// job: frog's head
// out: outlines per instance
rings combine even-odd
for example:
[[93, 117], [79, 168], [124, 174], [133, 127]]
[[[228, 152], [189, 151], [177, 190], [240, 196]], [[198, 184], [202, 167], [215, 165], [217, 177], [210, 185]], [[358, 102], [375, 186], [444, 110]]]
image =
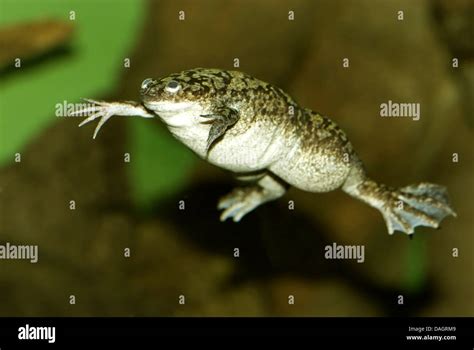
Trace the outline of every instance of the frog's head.
[[209, 114], [212, 110], [213, 104], [217, 103], [230, 78], [227, 73], [218, 70], [198, 68], [171, 75], [157, 80], [149, 78], [144, 80], [141, 86], [141, 95], [142, 101], [146, 108], [153, 111], [156, 114], [168, 125], [177, 127], [184, 126], [192, 126], [203, 121], [201, 115]]

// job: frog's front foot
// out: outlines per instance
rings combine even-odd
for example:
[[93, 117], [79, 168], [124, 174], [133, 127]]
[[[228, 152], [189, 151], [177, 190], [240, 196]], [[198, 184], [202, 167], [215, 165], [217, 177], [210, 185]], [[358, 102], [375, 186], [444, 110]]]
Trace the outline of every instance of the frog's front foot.
[[79, 124], [79, 128], [80, 127], [98, 118], [101, 118], [94, 132], [93, 137], [95, 139], [100, 129], [105, 123], [109, 119], [116, 113], [116, 109], [113, 103], [109, 103], [101, 101], [97, 101], [89, 99], [83, 99], [90, 104], [82, 108], [77, 109], [69, 115], [75, 116], [88, 115], [88, 117]]
[[96, 119], [101, 118], [95, 129], [93, 137], [95, 139], [99, 131], [108, 119], [115, 115], [124, 116], [134, 116], [134, 115], [147, 118], [151, 118], [155, 116], [141, 105], [133, 102], [107, 102], [88, 99], [82, 99], [89, 103], [89, 104], [82, 108], [77, 109], [68, 115], [73, 116], [90, 115], [78, 125], [80, 127]]

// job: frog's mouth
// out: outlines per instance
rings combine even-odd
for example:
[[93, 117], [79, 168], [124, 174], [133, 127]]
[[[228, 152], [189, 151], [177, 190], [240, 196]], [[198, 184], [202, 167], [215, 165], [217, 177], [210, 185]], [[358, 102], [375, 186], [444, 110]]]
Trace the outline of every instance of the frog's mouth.
[[155, 113], [164, 122], [169, 126], [176, 127], [185, 127], [194, 125], [196, 122], [196, 116], [202, 115], [202, 108], [199, 103], [188, 101], [175, 102], [167, 101], [143, 101], [144, 106]]
[[143, 103], [147, 109], [151, 110], [158, 114], [171, 114], [178, 113], [193, 109], [197, 107], [196, 103], [192, 102], [181, 102], [159, 101], [144, 101]]

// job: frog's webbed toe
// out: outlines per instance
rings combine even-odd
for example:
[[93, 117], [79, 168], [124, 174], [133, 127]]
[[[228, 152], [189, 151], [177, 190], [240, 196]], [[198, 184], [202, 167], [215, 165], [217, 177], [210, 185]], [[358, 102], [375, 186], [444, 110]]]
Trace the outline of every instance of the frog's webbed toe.
[[450, 206], [449, 201], [445, 187], [433, 184], [426, 183], [422, 183], [417, 185], [412, 185], [401, 188], [393, 194], [397, 199], [395, 203], [392, 202], [391, 208], [387, 211], [392, 214], [386, 219], [389, 232], [393, 234], [393, 230], [397, 230], [412, 234], [416, 226], [424, 226], [438, 228], [440, 223], [448, 215], [456, 216], [456, 214]]
[[446, 190], [443, 186], [427, 183], [412, 185], [397, 189], [376, 183], [370, 180], [366, 180], [358, 186], [354, 188], [345, 188], [346, 192], [380, 210], [385, 220], [389, 234], [393, 234], [396, 230], [412, 235], [417, 226], [424, 226], [438, 228], [442, 220], [449, 215], [456, 216], [456, 214], [450, 205]]
[[262, 189], [257, 186], [248, 186], [250, 187], [237, 188], [227, 195], [221, 198], [218, 203], [218, 209], [223, 211], [220, 217], [221, 222], [229, 218], [232, 218], [234, 222], [239, 222], [241, 218], [256, 208], [256, 207], [265, 202], [262, 192]]

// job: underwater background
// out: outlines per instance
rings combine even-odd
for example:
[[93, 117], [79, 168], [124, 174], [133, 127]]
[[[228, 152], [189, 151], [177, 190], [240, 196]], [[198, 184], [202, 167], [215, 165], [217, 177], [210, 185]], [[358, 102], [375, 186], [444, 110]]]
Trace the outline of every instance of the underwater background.
[[[171, 1], [93, 0], [0, 0], [0, 244], [38, 245], [40, 261], [0, 260], [0, 316], [474, 316], [474, 140], [474, 3], [466, 0], [383, 1], [379, 0], [270, 1], [232, 0]], [[57, 104], [79, 102], [82, 96], [102, 100], [139, 100], [139, 86], [145, 78], [163, 76], [196, 66], [240, 70], [285, 89], [299, 104], [331, 117], [345, 130], [372, 178], [395, 187], [426, 181], [446, 186], [458, 218], [446, 217], [439, 230], [418, 227], [412, 240], [400, 232], [389, 237], [381, 213], [339, 191], [317, 194], [292, 189], [282, 198], [258, 208], [239, 223], [220, 223], [216, 200], [236, 186], [231, 174], [201, 160], [173, 137], [157, 119], [113, 117], [93, 141], [93, 125], [77, 128], [81, 119], [55, 116]], [[421, 118], [380, 118], [380, 105], [388, 101], [421, 103]], [[365, 261], [324, 259], [325, 246], [335, 243], [365, 246]]]

